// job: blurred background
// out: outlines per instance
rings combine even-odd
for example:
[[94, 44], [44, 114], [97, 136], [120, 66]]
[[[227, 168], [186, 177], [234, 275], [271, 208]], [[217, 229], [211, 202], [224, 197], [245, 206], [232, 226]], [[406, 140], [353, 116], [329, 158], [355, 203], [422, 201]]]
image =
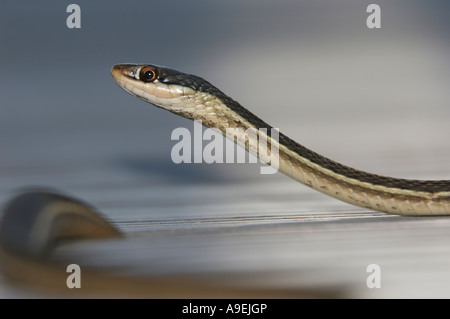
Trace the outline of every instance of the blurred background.
[[[109, 69], [116, 63], [150, 63], [167, 66], [204, 77], [270, 124], [292, 138], [320, 153], [350, 166], [384, 175], [409, 178], [450, 179], [449, 161], [450, 73], [450, 3], [437, 0], [362, 1], [358, 0], [326, 1], [263, 0], [239, 1], [94, 1], [78, 0], [81, 11], [81, 29], [68, 29], [66, 25], [68, 1], [1, 1], [0, 9], [0, 199], [3, 203], [20, 188], [37, 185], [55, 187], [93, 203], [128, 231], [147, 229], [145, 225], [131, 224], [133, 219], [205, 216], [219, 206], [227, 212], [227, 202], [254, 184], [279, 185], [282, 190], [295, 187], [293, 193], [302, 192], [314, 200], [311, 206], [299, 200], [283, 212], [296, 212], [297, 207], [321, 207], [345, 211], [349, 206], [325, 198], [280, 176], [261, 176], [258, 165], [237, 164], [203, 165], [197, 164], [175, 165], [170, 161], [170, 152], [175, 142], [170, 139], [171, 132], [178, 127], [193, 128], [193, 123], [143, 102], [123, 92], [113, 81]], [[246, 196], [242, 195], [234, 208], [252, 214], [268, 207], [276, 214], [279, 200], [267, 203], [267, 197], [256, 192]], [[376, 2], [381, 8], [381, 29], [368, 29], [366, 6]], [[209, 190], [206, 207], [200, 193]], [[10, 296], [11, 290], [0, 288], [0, 295]], [[170, 215], [183, 205], [185, 210]], [[160, 209], [149, 209], [156, 202]]]

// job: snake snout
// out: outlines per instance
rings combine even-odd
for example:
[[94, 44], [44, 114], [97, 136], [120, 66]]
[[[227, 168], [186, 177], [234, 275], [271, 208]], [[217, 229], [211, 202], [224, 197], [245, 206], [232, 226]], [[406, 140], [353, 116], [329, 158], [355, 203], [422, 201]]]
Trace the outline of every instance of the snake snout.
[[132, 78], [135, 78], [135, 75], [140, 66], [133, 64], [118, 64], [113, 66], [111, 70], [111, 74], [116, 82], [120, 77], [125, 76]]

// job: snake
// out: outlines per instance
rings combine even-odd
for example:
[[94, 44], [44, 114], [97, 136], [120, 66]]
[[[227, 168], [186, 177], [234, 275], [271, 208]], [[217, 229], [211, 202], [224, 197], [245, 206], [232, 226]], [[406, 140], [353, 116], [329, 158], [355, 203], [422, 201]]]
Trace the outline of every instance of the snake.
[[[263, 159], [268, 164], [274, 166], [274, 161], [278, 171], [313, 189], [344, 202], [367, 209], [396, 215], [413, 216], [431, 216], [450, 215], [450, 180], [421, 180], [397, 178], [378, 175], [353, 168], [334, 161], [311, 150], [278, 131], [206, 80], [196, 75], [186, 73], [167, 67], [150, 64], [117, 64], [112, 67], [111, 75], [118, 86], [132, 95], [157, 107], [191, 120], [198, 121], [206, 127], [215, 129], [252, 154]], [[68, 240], [107, 238], [120, 238], [123, 234], [90, 205], [71, 197], [52, 191], [39, 189], [25, 192], [15, 197], [5, 206], [0, 226], [0, 255], [3, 261], [0, 265], [5, 273], [11, 277], [17, 277], [16, 268], [23, 264], [17, 258], [45, 263], [53, 247], [61, 242]], [[275, 160], [268, 153], [277, 155]], [[261, 146], [260, 141], [265, 141], [265, 146]], [[12, 267], [11, 259], [16, 261]], [[233, 135], [229, 134], [232, 129]]]
[[[225, 136], [229, 137], [227, 133], [231, 129], [237, 132], [235, 142], [259, 158], [262, 152], [258, 147], [258, 141], [263, 140], [272, 148], [277, 150], [279, 171], [299, 182], [325, 194], [340, 200], [360, 207], [396, 215], [450, 215], [450, 180], [413, 180], [381, 176], [352, 168], [329, 159], [305, 147], [280, 132], [275, 139], [272, 135], [273, 128], [209, 82], [198, 76], [184, 73], [170, 68], [153, 65], [120, 64], [113, 67], [111, 71], [113, 78], [120, 87], [129, 93], [153, 105], [189, 119], [200, 121], [204, 126], [217, 129]], [[254, 129], [255, 134], [245, 134], [250, 129]]]

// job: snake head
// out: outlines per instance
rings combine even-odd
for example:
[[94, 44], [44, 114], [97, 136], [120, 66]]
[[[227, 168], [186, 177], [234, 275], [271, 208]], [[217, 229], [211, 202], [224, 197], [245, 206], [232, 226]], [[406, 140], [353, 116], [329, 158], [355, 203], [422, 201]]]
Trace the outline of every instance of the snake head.
[[156, 106], [175, 112], [187, 107], [186, 101], [190, 99], [198, 93], [202, 85], [206, 81], [194, 75], [186, 74], [176, 70], [161, 66], [144, 64], [117, 64], [111, 69], [111, 73], [116, 83], [123, 89], [129, 93], [139, 98]]

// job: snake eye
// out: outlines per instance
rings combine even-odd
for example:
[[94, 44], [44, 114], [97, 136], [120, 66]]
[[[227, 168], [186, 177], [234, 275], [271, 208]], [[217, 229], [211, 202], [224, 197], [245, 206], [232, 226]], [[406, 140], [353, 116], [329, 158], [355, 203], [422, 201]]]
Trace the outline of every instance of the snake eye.
[[143, 81], [144, 82], [150, 82], [154, 81], [157, 77], [157, 72], [156, 68], [152, 67], [143, 67], [140, 71], [139, 75], [139, 79]]

